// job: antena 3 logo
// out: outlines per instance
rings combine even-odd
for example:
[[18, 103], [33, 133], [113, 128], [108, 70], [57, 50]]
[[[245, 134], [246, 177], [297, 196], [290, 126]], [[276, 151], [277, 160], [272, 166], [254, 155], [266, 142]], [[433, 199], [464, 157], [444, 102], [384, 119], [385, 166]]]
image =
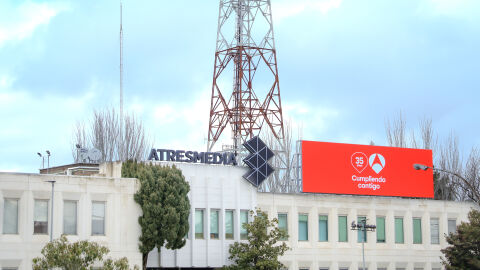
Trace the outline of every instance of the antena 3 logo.
[[362, 173], [368, 165], [371, 167], [374, 172], [378, 174], [382, 171], [385, 166], [385, 158], [380, 154], [376, 153], [372, 154], [367, 160], [367, 156], [364, 153], [360, 152], [355, 152], [351, 157], [351, 163], [354, 168], [358, 173]]
[[385, 166], [385, 159], [381, 154], [375, 153], [376, 154], [372, 154], [369, 158], [369, 164], [370, 166], [377, 174], [381, 172]]

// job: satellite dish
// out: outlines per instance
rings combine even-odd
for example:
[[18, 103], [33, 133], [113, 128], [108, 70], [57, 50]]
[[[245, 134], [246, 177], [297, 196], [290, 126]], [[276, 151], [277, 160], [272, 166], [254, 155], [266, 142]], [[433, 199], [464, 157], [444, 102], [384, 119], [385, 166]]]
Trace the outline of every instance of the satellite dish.
[[81, 148], [78, 150], [79, 160], [84, 163], [85, 163], [88, 158], [88, 149], [86, 148]]
[[87, 155], [90, 162], [96, 162], [100, 161], [100, 160], [102, 156], [101, 151], [95, 148], [93, 148], [89, 150]]
[[79, 151], [79, 160], [84, 163], [98, 163], [101, 159], [102, 155], [101, 151], [95, 148], [90, 149], [84, 148], [80, 148]]

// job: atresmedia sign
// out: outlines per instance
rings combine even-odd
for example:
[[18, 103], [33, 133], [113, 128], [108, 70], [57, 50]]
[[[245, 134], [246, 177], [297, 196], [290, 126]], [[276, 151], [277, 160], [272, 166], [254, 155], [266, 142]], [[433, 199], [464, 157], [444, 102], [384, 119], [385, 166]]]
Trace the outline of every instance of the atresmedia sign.
[[417, 163], [432, 166], [432, 150], [348, 144], [302, 141], [302, 154], [303, 192], [346, 194], [415, 197], [433, 198], [433, 171], [414, 170], [413, 164]]
[[161, 161], [183, 162], [190, 163], [220, 164], [227, 165], [237, 165], [236, 157], [234, 153], [201, 152], [180, 150], [158, 149], [152, 149], [149, 156], [148, 160]]

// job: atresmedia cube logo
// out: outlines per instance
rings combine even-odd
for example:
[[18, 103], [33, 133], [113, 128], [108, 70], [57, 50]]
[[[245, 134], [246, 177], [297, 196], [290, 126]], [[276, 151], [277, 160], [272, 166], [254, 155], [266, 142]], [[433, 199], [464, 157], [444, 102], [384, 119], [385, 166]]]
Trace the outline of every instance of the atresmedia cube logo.
[[243, 177], [254, 185], [258, 186], [275, 170], [268, 164], [268, 160], [272, 158], [275, 155], [257, 135], [251, 139], [243, 144], [250, 153], [243, 161], [251, 168], [251, 171], [247, 172]]

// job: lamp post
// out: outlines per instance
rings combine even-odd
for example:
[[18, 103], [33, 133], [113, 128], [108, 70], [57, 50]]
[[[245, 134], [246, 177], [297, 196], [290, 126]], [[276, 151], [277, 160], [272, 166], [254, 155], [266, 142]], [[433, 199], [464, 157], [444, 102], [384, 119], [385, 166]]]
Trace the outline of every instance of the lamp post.
[[469, 188], [476, 198], [476, 202], [480, 202], [480, 195], [476, 189], [476, 188], [473, 187], [472, 184], [463, 177], [460, 175], [454, 172], [453, 172], [443, 169], [436, 168], [421, 164], [416, 164], [418, 163], [414, 164], [413, 165], [414, 169], [417, 170], [421, 170], [425, 171], [429, 169], [430, 169], [433, 171], [443, 172], [454, 176], [462, 180]]
[[37, 152], [37, 154], [41, 159], [42, 157], [42, 169], [44, 169], [44, 156], [39, 152]]
[[364, 244], [366, 240], [366, 236], [368, 231], [372, 231], [371, 232], [375, 231], [376, 227], [377, 226], [373, 225], [366, 224], [367, 219], [366, 218], [362, 220], [361, 221], [361, 222], [356, 224], [355, 221], [352, 221], [351, 226], [351, 230], [355, 230], [362, 231], [362, 248], [363, 266], [363, 270], [365, 270], [366, 265], [365, 260]]
[[[54, 180], [48, 180], [44, 182], [48, 182], [51, 183], [52, 187], [51, 196], [51, 212], [50, 231], [50, 242], [54, 241], [53, 240], [53, 228], [54, 210], [54, 185], [56, 181]], [[51, 152], [48, 150], [46, 150], [47, 158], [47, 174], [49, 174], [49, 159], [51, 155]], [[36, 153], [40, 156], [42, 155], [40, 153]]]
[[49, 174], [49, 159], [51, 154], [49, 150], [46, 150], [47, 156], [47, 174]]

